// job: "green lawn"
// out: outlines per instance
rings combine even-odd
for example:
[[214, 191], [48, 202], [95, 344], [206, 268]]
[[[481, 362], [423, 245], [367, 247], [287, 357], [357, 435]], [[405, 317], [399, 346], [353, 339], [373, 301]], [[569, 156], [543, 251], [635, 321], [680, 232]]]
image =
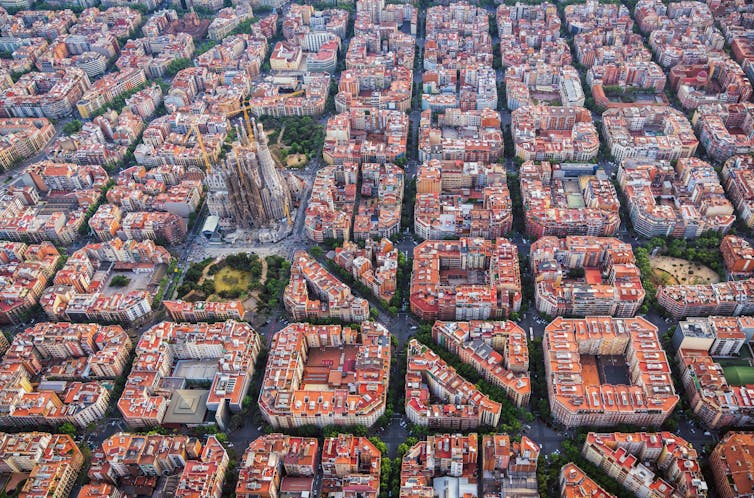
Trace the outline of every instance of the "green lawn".
[[754, 384], [754, 367], [740, 366], [730, 366], [726, 367], [723, 367], [725, 378], [730, 385], [738, 386]]
[[218, 273], [214, 276], [215, 288], [215, 292], [219, 293], [223, 291], [230, 291], [236, 289], [242, 292], [245, 292], [249, 286], [251, 276], [249, 272], [238, 271], [227, 266], [216, 272]]

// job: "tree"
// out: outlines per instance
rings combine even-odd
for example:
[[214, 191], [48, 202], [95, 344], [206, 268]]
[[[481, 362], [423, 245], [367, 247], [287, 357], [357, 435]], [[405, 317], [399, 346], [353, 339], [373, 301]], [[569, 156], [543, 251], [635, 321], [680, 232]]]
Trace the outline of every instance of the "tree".
[[124, 275], [115, 275], [111, 280], [109, 286], [112, 287], [124, 287], [128, 286], [131, 281], [129, 278]]
[[73, 437], [76, 433], [76, 428], [73, 424], [69, 422], [64, 422], [58, 429], [60, 433], [65, 434], [66, 434]]
[[228, 435], [225, 433], [222, 432], [214, 434], [215, 438], [222, 444], [226, 444], [228, 441]]
[[81, 121], [77, 120], [72, 120], [67, 123], [63, 126], [62, 131], [65, 135], [71, 135], [80, 131], [82, 127]]

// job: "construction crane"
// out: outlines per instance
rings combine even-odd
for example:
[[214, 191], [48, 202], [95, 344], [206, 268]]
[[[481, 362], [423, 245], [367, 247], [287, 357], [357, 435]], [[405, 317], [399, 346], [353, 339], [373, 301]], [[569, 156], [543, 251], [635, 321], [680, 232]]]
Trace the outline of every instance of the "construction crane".
[[187, 144], [187, 142], [193, 133], [196, 136], [198, 145], [199, 145], [205, 165], [207, 175], [211, 174], [211, 164], [207, 153], [204, 144], [202, 136], [196, 124], [191, 124], [189, 130], [184, 137], [183, 141]]
[[292, 221], [289, 208], [288, 205], [288, 203], [284, 203], [284, 211], [287, 218], [287, 223], [289, 227], [292, 226]]

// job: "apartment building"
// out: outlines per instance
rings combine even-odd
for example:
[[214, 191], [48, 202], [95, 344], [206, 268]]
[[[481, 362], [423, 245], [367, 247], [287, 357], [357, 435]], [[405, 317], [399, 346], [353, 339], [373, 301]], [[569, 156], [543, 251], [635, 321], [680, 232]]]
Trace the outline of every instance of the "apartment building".
[[408, 419], [414, 424], [436, 428], [466, 431], [483, 425], [496, 426], [499, 421], [502, 407], [500, 403], [493, 401], [460, 375], [428, 347], [411, 338], [408, 345], [405, 391], [405, 412]]
[[560, 486], [560, 498], [615, 498], [614, 495], [608, 493], [575, 464], [571, 462], [565, 465], [561, 468], [559, 480]]
[[338, 436], [325, 438], [322, 447], [321, 463], [322, 473], [321, 495], [332, 498], [377, 498], [380, 492], [381, 453], [368, 438], [355, 436], [351, 434], [338, 434]]
[[202, 301], [188, 302], [180, 300], [164, 300], [163, 304], [171, 319], [176, 322], [209, 322], [233, 320], [244, 320], [246, 313], [242, 302], [235, 300], [222, 302], [210, 301]]
[[0, 238], [6, 240], [35, 242], [50, 241], [65, 245], [71, 245], [78, 236], [78, 230], [85, 222], [87, 209], [101, 198], [103, 188], [108, 180], [108, 175], [102, 167], [90, 165], [77, 165], [69, 163], [54, 163], [49, 160], [28, 165], [17, 182], [7, 188], [0, 196]]
[[[612, 426], [623, 423], [644, 426], [660, 426], [673, 411], [679, 400], [673, 386], [667, 357], [659, 341], [656, 327], [644, 318], [613, 318], [601, 316], [576, 319], [557, 318], [546, 327], [543, 342], [545, 368], [551, 412], [554, 419], [568, 427], [589, 426]], [[612, 366], [622, 365], [622, 375], [604, 380], [598, 369], [605, 360]]]
[[293, 5], [284, 15], [282, 23], [282, 32], [286, 40], [293, 45], [301, 48], [304, 52], [304, 63], [308, 71], [334, 73], [336, 69], [339, 51], [341, 47], [341, 41], [346, 37], [349, 15], [348, 11], [340, 9], [332, 9], [316, 10], [310, 5]]
[[52, 139], [55, 134], [55, 127], [45, 118], [34, 119], [24, 118], [6, 118], [0, 120], [0, 167], [4, 170], [10, 169], [22, 161], [39, 153]]
[[667, 160], [645, 159], [625, 159], [620, 164], [617, 179], [628, 204], [629, 213], [634, 229], [644, 237], [651, 238], [655, 236], [694, 239], [709, 231], [726, 233], [735, 222], [734, 207], [726, 197], [716, 171], [710, 164], [695, 157], [678, 159], [674, 164]]
[[366, 286], [378, 299], [390, 302], [395, 294], [397, 286], [398, 256], [398, 250], [389, 239], [383, 238], [379, 242], [372, 239], [366, 239], [363, 250], [354, 242], [344, 241], [343, 245], [335, 249], [334, 262], [347, 271], [359, 282]]
[[361, 69], [347, 69], [341, 73], [338, 85], [338, 92], [335, 97], [336, 112], [345, 112], [350, 109], [359, 107], [396, 110], [404, 112], [410, 109], [413, 89], [413, 69], [401, 66], [393, 67], [372, 67]]
[[744, 102], [736, 104], [710, 104], [700, 106], [694, 115], [693, 120], [695, 128], [699, 134], [701, 144], [712, 158], [718, 161], [725, 161], [737, 154], [749, 154], [754, 151], [754, 142], [751, 137], [754, 130], [754, 104]]
[[20, 496], [69, 496], [75, 485], [84, 462], [84, 457], [72, 437], [68, 435], [37, 432], [21, 432], [16, 434], [0, 433], [0, 460], [6, 472], [19, 472], [28, 475], [19, 489]]
[[[703, 477], [697, 452], [690, 443], [670, 432], [648, 433], [644, 432], [630, 433], [599, 433], [589, 432], [582, 450], [583, 457], [605, 472], [607, 476], [615, 480], [629, 492], [639, 496], [656, 496], [660, 494], [674, 498], [688, 497], [693, 498], [708, 496], [709, 488]], [[654, 464], [656, 470], [652, 470], [645, 462]]]
[[318, 116], [323, 113], [329, 93], [331, 79], [329, 75], [309, 72], [300, 75], [268, 75], [255, 82], [248, 101], [250, 113], [257, 117], [266, 116], [280, 117], [309, 115]]
[[609, 109], [602, 114], [603, 134], [614, 158], [619, 161], [630, 158], [645, 158], [651, 160], [676, 160], [690, 157], [694, 154], [699, 143], [689, 122], [681, 112], [670, 107], [658, 106], [630, 106], [618, 108]]
[[[94, 324], [39, 323], [15, 336], [0, 364], [0, 424], [11, 427], [18, 426], [71, 423], [78, 427], [84, 427], [105, 416], [110, 398], [109, 384], [116, 378], [125, 374], [132, 345], [128, 336], [120, 326], [102, 326]], [[41, 374], [43, 379], [40, 384], [31, 382]]]
[[96, 485], [111, 484], [121, 488], [135, 488], [146, 494], [154, 493], [158, 486], [158, 478], [173, 476], [178, 477], [174, 495], [178, 498], [220, 498], [230, 459], [223, 446], [214, 435], [210, 435], [204, 443], [194, 438], [183, 435], [165, 436], [154, 434], [146, 435], [119, 432], [106, 439], [99, 450], [94, 453], [88, 476], [93, 480], [98, 481]]
[[289, 436], [281, 433], [273, 433], [262, 436], [251, 442], [244, 452], [239, 465], [239, 474], [236, 486], [236, 497], [241, 498], [273, 498], [293, 492], [299, 492], [304, 497], [306, 492], [312, 495], [320, 457], [319, 439]]
[[[363, 322], [360, 330], [334, 325], [312, 325], [304, 323], [291, 324], [276, 334], [273, 338], [259, 400], [260, 409], [264, 417], [273, 427], [290, 428], [311, 424], [321, 427], [329, 425], [373, 425], [385, 410], [391, 357], [390, 334], [385, 327], [375, 322]], [[342, 389], [346, 385], [353, 385], [355, 390]]]
[[[649, 64], [652, 60], [652, 53], [644, 44], [644, 40], [641, 34], [635, 33], [630, 29], [626, 30], [627, 26], [619, 27], [598, 27], [592, 31], [581, 32], [574, 36], [574, 46], [576, 57], [580, 64], [589, 68], [594, 68], [596, 73], [602, 72], [598, 67], [613, 64], [621, 65], [632, 64]], [[600, 22], [605, 21], [609, 22], [607, 18], [600, 18]], [[601, 7], [610, 4], [600, 4]], [[655, 69], [651, 69], [654, 74]]]
[[675, 349], [688, 349], [708, 351], [711, 356], [738, 356], [742, 347], [747, 343], [754, 332], [750, 327], [754, 323], [750, 317], [729, 317], [714, 316], [710, 317], [693, 317], [679, 322], [678, 326], [673, 335], [673, 345]]
[[754, 440], [751, 432], [727, 432], [722, 438], [711, 453], [709, 459], [710, 465], [714, 480], [716, 490], [721, 498], [748, 498], [754, 495], [754, 486], [749, 476], [754, 463]]
[[538, 103], [546, 103], [552, 105], [561, 105], [567, 107], [584, 107], [584, 93], [581, 85], [579, 73], [571, 65], [552, 65], [539, 62], [531, 62], [527, 64], [509, 66], [505, 73], [507, 108], [512, 111], [520, 107], [534, 105]]
[[463, 1], [450, 4], [433, 6], [427, 9], [426, 17], [424, 55], [423, 59], [424, 71], [431, 71], [439, 68], [458, 69], [477, 65], [492, 66], [492, 46], [489, 34], [489, 17], [487, 11], [475, 5]]
[[394, 163], [397, 158], [405, 156], [407, 138], [409, 126], [409, 117], [400, 111], [359, 108], [355, 108], [343, 113], [337, 114], [328, 119], [323, 150], [323, 158], [327, 164], [341, 164], [349, 162], [357, 162]]
[[25, 314], [35, 306], [47, 285], [55, 273], [61, 260], [61, 256], [55, 246], [47, 241], [36, 245], [30, 245], [20, 242], [1, 242], [0, 250], [0, 323], [9, 324], [16, 324], [24, 321]]
[[478, 488], [478, 482], [481, 478], [478, 467], [479, 443], [477, 434], [472, 432], [468, 434], [440, 434], [427, 436], [426, 440], [418, 442], [404, 455], [401, 463], [400, 488], [400, 498], [430, 498], [434, 496], [475, 496]]
[[[247, 4], [236, 5], [220, 9], [214, 17], [208, 28], [207, 35], [210, 40], [221, 41], [228, 36], [243, 22], [252, 19], [254, 16], [252, 6]], [[275, 18], [275, 25], [277, 20], [277, 14], [272, 14]]]
[[482, 320], [507, 318], [511, 313], [520, 311], [522, 297], [520, 272], [517, 247], [506, 239], [499, 238], [494, 241], [477, 238], [462, 238], [458, 240], [437, 241], [424, 241], [414, 249], [413, 269], [410, 290], [411, 311], [424, 320]]
[[346, 322], [363, 321], [369, 319], [369, 304], [367, 300], [353, 295], [350, 288], [331, 274], [318, 262], [305, 251], [297, 251], [293, 258], [290, 280], [284, 291], [283, 298], [284, 305], [292, 320], [298, 321], [315, 318], [335, 318]]
[[615, 238], [603, 237], [569, 236], [563, 239], [547, 235], [532, 243], [530, 251], [530, 263], [535, 285], [535, 301], [538, 312], [553, 316], [601, 316], [632, 317], [638, 312], [646, 295], [641, 282], [641, 273], [636, 265], [631, 246]]
[[[207, 158], [212, 165], [219, 162], [220, 151], [228, 133], [230, 124], [224, 115], [211, 113], [195, 114], [177, 112], [154, 119], [143, 132], [143, 141], [135, 148], [134, 155], [137, 164], [150, 168], [165, 165], [179, 165], [189, 168], [194, 167], [206, 170], [205, 152]], [[201, 135], [203, 150], [196, 135], [192, 130], [198, 130]]]
[[754, 226], [754, 158], [748, 155], [735, 155], [726, 160], [723, 166], [722, 171], [723, 184], [726, 192], [729, 198], [735, 207], [739, 218], [749, 227]]
[[596, 157], [599, 149], [599, 137], [589, 111], [582, 107], [545, 106], [541, 105], [520, 107], [511, 113], [511, 128], [516, 156], [526, 161], [532, 160], [561, 162], [559, 161], [589, 161]]
[[500, 50], [502, 61], [504, 67], [528, 63], [532, 61], [541, 62], [558, 66], [571, 64], [572, 60], [570, 49], [565, 39], [560, 37], [561, 27], [561, 20], [555, 5], [547, 2], [536, 5], [518, 2], [513, 5], [502, 4], [498, 6], [495, 14], [500, 38]]
[[89, 78], [83, 70], [78, 68], [68, 68], [50, 72], [41, 73], [33, 72], [25, 74], [11, 87], [0, 92], [0, 117], [31, 117], [57, 119], [63, 118], [72, 114], [78, 102], [90, 86]]
[[143, 69], [139, 68], [132, 69], [128, 68], [123, 70], [105, 75], [94, 83], [81, 97], [76, 104], [77, 111], [80, 116], [85, 119], [90, 117], [122, 95], [135, 89], [142, 85], [146, 84], [146, 75]]
[[456, 106], [434, 114], [431, 109], [422, 110], [419, 127], [419, 160], [425, 162], [435, 159], [447, 161], [481, 162], [485, 163], [496, 162], [503, 156], [503, 138], [501, 128], [500, 114], [495, 110], [490, 108], [462, 110]]
[[680, 367], [681, 379], [688, 398], [690, 409], [710, 428], [749, 426], [754, 418], [754, 385], [734, 385], [728, 382], [724, 368], [714, 357], [734, 355], [754, 333], [754, 321], [749, 317], [711, 317], [709, 318], [690, 318], [685, 321], [680, 322], [678, 331], [674, 335], [673, 342], [677, 349], [676, 358]]
[[669, 81], [670, 85], [684, 109], [693, 110], [704, 104], [749, 102], [752, 94], [752, 87], [744, 72], [736, 61], [728, 58], [710, 60], [707, 64], [687, 65], [678, 64], [669, 71]]
[[754, 280], [748, 279], [737, 281], [723, 282], [712, 284], [684, 285], [667, 285], [658, 287], [657, 300], [660, 305], [677, 320], [684, 317], [695, 316], [726, 315], [732, 316], [745, 315], [754, 313]]
[[581, 235], [586, 236], [614, 236], [620, 227], [620, 203], [615, 188], [606, 173], [592, 164], [567, 163], [553, 164], [545, 161], [538, 163], [526, 161], [519, 168], [520, 189], [524, 208], [526, 233], [529, 237]]
[[501, 495], [513, 498], [535, 498], [539, 496], [537, 485], [537, 466], [540, 453], [540, 446], [525, 435], [521, 437], [520, 441], [511, 440], [507, 434], [490, 434], [483, 436], [481, 443], [483, 487], [485, 494], [493, 493], [496, 497]]
[[486, 322], [482, 321], [456, 322], [448, 322], [436, 321], [432, 329], [432, 336], [434, 341], [456, 355], [464, 362], [472, 366], [490, 383], [504, 390], [516, 406], [528, 406], [531, 392], [531, 384], [528, 370], [529, 366], [528, 347], [526, 340], [526, 332], [513, 322], [507, 321]]
[[754, 249], [745, 239], [732, 235], [726, 235], [721, 242], [720, 248], [724, 261], [726, 270], [729, 278], [734, 280], [754, 278]]
[[[588, 70], [586, 78], [596, 105], [605, 108], [628, 106], [620, 101], [620, 93], [629, 95], [633, 92], [644, 93], [642, 105], [667, 105], [668, 101], [663, 94], [666, 83], [666, 77], [660, 66], [653, 62], [628, 60], [620, 63], [610, 62], [594, 65]], [[653, 100], [647, 98], [646, 94], [654, 94]], [[611, 95], [607, 95], [608, 91]]]
[[[114, 65], [121, 71], [127, 68], [142, 68], [149, 79], [156, 79], [166, 77], [170, 63], [178, 59], [193, 57], [195, 48], [192, 36], [188, 33], [180, 32], [175, 34], [162, 34], [148, 35], [143, 38], [129, 39], [121, 48], [120, 56]], [[150, 32], [148, 23], [142, 27], [142, 33]]]
[[500, 165], [475, 162], [451, 161], [442, 161], [433, 159], [422, 164], [417, 172], [416, 179], [416, 199], [414, 207], [414, 225], [416, 234], [425, 239], [444, 239], [456, 236], [468, 236], [495, 239], [505, 235], [512, 230], [512, 205], [507, 184], [505, 169]]
[[634, 24], [629, 10], [625, 5], [619, 4], [606, 4], [600, 3], [596, 0], [589, 0], [582, 4], [574, 4], [566, 6], [564, 10], [567, 31], [575, 35], [582, 33], [589, 33], [601, 29], [612, 29], [618, 32], [631, 31]]
[[[211, 324], [161, 322], [147, 330], [141, 337], [136, 347], [136, 357], [124, 389], [117, 405], [127, 424], [132, 428], [151, 427], [165, 423], [185, 424], [190, 423], [202, 423], [207, 411], [217, 412], [222, 405], [233, 412], [240, 412], [250, 384], [261, 345], [260, 336], [251, 326], [245, 323], [229, 320]], [[197, 380], [197, 373], [186, 369], [185, 360], [205, 361], [213, 367], [201, 371]], [[185, 387], [185, 379], [208, 381], [212, 384], [209, 390], [192, 390]], [[186, 400], [196, 405], [177, 413], [172, 405]], [[181, 380], [179, 389], [166, 388], [174, 378]]]
[[[350, 39], [345, 58], [346, 69], [365, 69], [377, 67], [402, 67], [410, 69], [414, 68], [416, 42], [414, 37], [397, 30], [398, 29], [386, 31], [380, 23], [380, 29], [364, 16], [357, 15], [354, 27], [354, 36]], [[405, 4], [400, 7], [413, 9], [414, 17], [416, 16], [416, 8], [409, 4]], [[398, 6], [396, 3], [389, 6]]]

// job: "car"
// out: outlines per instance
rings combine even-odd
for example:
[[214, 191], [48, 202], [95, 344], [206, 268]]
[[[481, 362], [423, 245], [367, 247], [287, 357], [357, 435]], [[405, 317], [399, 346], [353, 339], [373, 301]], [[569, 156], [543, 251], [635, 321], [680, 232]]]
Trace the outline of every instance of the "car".
[[704, 436], [711, 436], [711, 433], [709, 431], [705, 431], [704, 434]]
[[412, 326], [411, 325], [410, 330], [415, 330], [419, 327], [415, 326]]
[[264, 426], [261, 426], [257, 427], [258, 432], [259, 431], [262, 431], [263, 427]]

